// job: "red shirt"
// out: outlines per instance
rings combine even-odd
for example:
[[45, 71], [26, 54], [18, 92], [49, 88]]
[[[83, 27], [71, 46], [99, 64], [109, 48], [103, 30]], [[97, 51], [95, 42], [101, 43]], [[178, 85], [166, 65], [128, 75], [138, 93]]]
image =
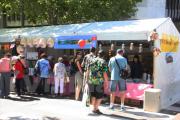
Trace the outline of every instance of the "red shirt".
[[16, 72], [17, 71], [18, 71], [16, 77], [18, 79], [24, 78], [24, 68], [21, 62], [19, 61], [18, 60], [14, 66]]

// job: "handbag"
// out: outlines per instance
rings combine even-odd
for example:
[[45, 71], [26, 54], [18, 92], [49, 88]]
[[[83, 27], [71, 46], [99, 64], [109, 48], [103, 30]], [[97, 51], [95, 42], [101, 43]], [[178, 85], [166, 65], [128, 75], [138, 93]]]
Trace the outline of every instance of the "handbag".
[[86, 105], [84, 106], [89, 107], [90, 103], [90, 98], [89, 87], [88, 83], [86, 83], [84, 88], [83, 93], [82, 101], [83, 105]]
[[29, 69], [28, 68], [24, 68], [24, 73], [25, 75], [29, 74]]
[[64, 83], [69, 83], [70, 81], [70, 79], [66, 71], [65, 72], [64, 79]]
[[124, 69], [121, 69], [119, 63], [118, 63], [116, 58], [115, 57], [115, 61], [119, 69], [120, 73], [120, 77], [125, 80], [127, 79], [129, 72], [128, 74], [128, 70]]

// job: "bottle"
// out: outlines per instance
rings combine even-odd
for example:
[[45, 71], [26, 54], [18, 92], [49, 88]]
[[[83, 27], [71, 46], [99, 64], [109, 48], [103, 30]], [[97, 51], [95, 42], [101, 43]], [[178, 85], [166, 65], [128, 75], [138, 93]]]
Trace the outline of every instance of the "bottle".
[[150, 84], [150, 77], [151, 77], [149, 73], [147, 76], [147, 84]]
[[143, 73], [143, 81], [146, 82], [147, 80], [147, 73]]

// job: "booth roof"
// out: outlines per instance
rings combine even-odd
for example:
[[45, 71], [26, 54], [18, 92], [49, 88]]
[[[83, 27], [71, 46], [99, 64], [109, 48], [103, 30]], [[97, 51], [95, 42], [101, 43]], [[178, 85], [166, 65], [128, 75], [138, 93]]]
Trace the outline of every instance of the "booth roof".
[[158, 27], [170, 18], [158, 18], [156, 19], [134, 20], [123, 21], [119, 21], [99, 22], [90, 23], [74, 24], [67, 25], [47, 26], [39, 27], [23, 28], [3, 29], [0, 30], [0, 42], [12, 42], [14, 38], [18, 36], [19, 34], [21, 37], [25, 37], [29, 39], [30, 39], [34, 37], [42, 37], [46, 38], [51, 37], [65, 36], [70, 35], [68, 36], [77, 35], [81, 35], [96, 34], [97, 36], [97, 40], [145, 40], [147, 39], [150, 32]]

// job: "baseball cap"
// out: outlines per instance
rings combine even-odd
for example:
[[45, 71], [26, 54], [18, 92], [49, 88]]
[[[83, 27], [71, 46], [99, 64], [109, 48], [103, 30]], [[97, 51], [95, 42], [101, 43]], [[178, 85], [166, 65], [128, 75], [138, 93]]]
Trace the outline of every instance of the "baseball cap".
[[117, 49], [117, 51], [116, 51], [118, 54], [123, 53], [125, 52], [121, 49]]

